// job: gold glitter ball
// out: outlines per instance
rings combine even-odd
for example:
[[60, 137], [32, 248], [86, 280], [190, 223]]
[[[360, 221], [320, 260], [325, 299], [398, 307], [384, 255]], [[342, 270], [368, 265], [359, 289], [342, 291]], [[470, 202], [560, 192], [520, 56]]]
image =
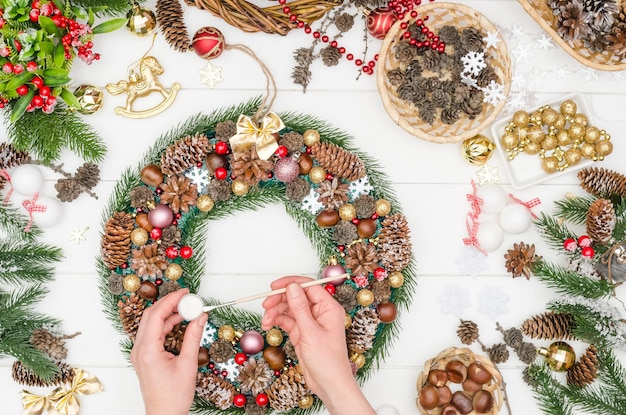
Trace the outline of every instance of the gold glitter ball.
[[557, 121], [559, 117], [559, 114], [555, 109], [551, 108], [546, 108], [542, 113], [542, 122], [545, 124], [550, 125], [554, 125]]
[[315, 144], [320, 141], [320, 135], [318, 131], [316, 130], [308, 130], [303, 133], [304, 144], [309, 147]]
[[404, 282], [404, 278], [403, 274], [399, 271], [395, 271], [390, 273], [389, 272], [387, 279], [389, 283], [392, 288], [398, 288], [402, 286]]
[[242, 180], [238, 179], [237, 179], [232, 182], [231, 188], [234, 194], [238, 196], [242, 196], [248, 193], [249, 189], [249, 185]]
[[612, 153], [613, 149], [613, 145], [612, 145], [611, 141], [602, 139], [604, 140], [600, 140], [595, 144], [597, 155], [603, 157], [608, 155]]
[[279, 329], [273, 328], [267, 332], [265, 337], [267, 342], [270, 346], [279, 346], [281, 345], [283, 340], [283, 335], [282, 333]]
[[531, 126], [528, 130], [528, 138], [531, 142], [536, 143], [540, 143], [546, 136], [545, 132], [541, 126], [535, 125]]
[[372, 291], [368, 289], [361, 289], [357, 294], [357, 301], [361, 306], [366, 307], [370, 305], [374, 302], [374, 295]]
[[200, 211], [205, 212], [207, 212], [211, 210], [214, 206], [214, 202], [212, 198], [210, 196], [203, 194], [198, 197], [196, 201], [196, 205]]
[[218, 330], [218, 338], [224, 340], [229, 341], [233, 341], [235, 337], [235, 331], [233, 327], [229, 325], [222, 325]]
[[539, 143], [530, 142], [524, 147], [524, 151], [528, 154], [530, 155], [534, 155], [538, 154], [541, 150], [541, 144]]
[[346, 203], [339, 208], [339, 215], [341, 219], [345, 221], [349, 221], [356, 217], [356, 211], [355, 206], [349, 203]]
[[489, 140], [488, 138], [480, 134], [463, 141], [463, 152], [465, 159], [474, 165], [481, 166], [487, 162], [491, 155], [495, 147], [494, 143]]
[[170, 280], [175, 281], [179, 279], [182, 275], [183, 274], [183, 270], [182, 268], [179, 264], [175, 263], [170, 263], [167, 267], [165, 271], [165, 276]]
[[564, 115], [560, 114], [557, 120], [554, 125], [555, 128], [560, 129], [564, 128], [567, 122], [566, 118]]
[[530, 122], [536, 124], [541, 124], [542, 116], [542, 112], [540, 111], [536, 111], [530, 114]]
[[354, 352], [350, 354], [350, 361], [354, 363], [357, 367], [359, 369], [364, 366], [366, 360], [364, 355], [360, 353]]
[[352, 323], [352, 318], [350, 314], [348, 313], [346, 313], [344, 319], [344, 325], [346, 329], [350, 327]]
[[589, 143], [594, 143], [596, 142], [600, 139], [601, 135], [600, 130], [596, 127], [594, 126], [590, 126], [585, 128], [584, 140]]
[[514, 124], [518, 126], [519, 127], [524, 127], [529, 123], [530, 119], [529, 113], [523, 110], [519, 110], [514, 113], [514, 114], [512, 119]]
[[103, 93], [100, 89], [95, 86], [91, 85], [81, 85], [74, 91], [74, 95], [77, 99], [80, 105], [78, 112], [85, 114], [92, 114], [98, 111], [102, 107], [103, 101]]
[[139, 288], [141, 284], [141, 279], [135, 274], [130, 274], [126, 276], [125, 276], [123, 280], [123, 286], [125, 290], [132, 293], [137, 291]]
[[566, 146], [572, 143], [572, 138], [569, 134], [567, 130], [559, 130], [556, 134], [557, 144], [560, 146]]
[[565, 151], [564, 158], [564, 159], [568, 165], [572, 166], [576, 164], [581, 160], [582, 156], [581, 151], [577, 148], [569, 148], [569, 149]]
[[309, 177], [313, 183], [314, 183], [318, 184], [323, 182], [326, 178], [326, 171], [323, 167], [319, 166], [316, 166], [311, 169], [309, 173]]
[[131, 237], [131, 242], [138, 246], [142, 246], [148, 242], [149, 236], [146, 230], [142, 228], [136, 228], [131, 232], [130, 239]]
[[588, 119], [586, 115], [581, 113], [579, 113], [575, 115], [573, 121], [574, 123], [582, 125], [584, 127], [586, 127], [588, 124]]
[[570, 136], [573, 140], [578, 140], [583, 138], [585, 134], [585, 127], [580, 124], [574, 123], [569, 126], [568, 132]]
[[504, 149], [507, 150], [511, 150], [518, 146], [519, 142], [519, 139], [517, 135], [513, 133], [505, 133], [501, 138], [501, 142]]
[[378, 199], [376, 202], [376, 212], [378, 216], [386, 216], [390, 214], [391, 210], [391, 205], [389, 201], [385, 199]]
[[580, 151], [583, 157], [590, 159], [596, 156], [596, 148], [595, 144], [584, 142], [580, 147]]
[[300, 398], [298, 402], [298, 407], [302, 409], [306, 409], [310, 408], [313, 404], [314, 403], [314, 399], [312, 395], [308, 394]]
[[547, 150], [551, 150], [556, 148], [557, 144], [557, 140], [555, 136], [546, 136], [544, 140], [541, 143], [542, 149]]
[[549, 173], [553, 173], [557, 171], [559, 166], [559, 163], [556, 157], [552, 156], [547, 156], [549, 157], [545, 157], [542, 161], [542, 167], [545, 172]]
[[576, 114], [577, 110], [577, 104], [572, 100], [566, 100], [561, 103], [560, 108], [560, 112], [564, 115], [574, 116]]

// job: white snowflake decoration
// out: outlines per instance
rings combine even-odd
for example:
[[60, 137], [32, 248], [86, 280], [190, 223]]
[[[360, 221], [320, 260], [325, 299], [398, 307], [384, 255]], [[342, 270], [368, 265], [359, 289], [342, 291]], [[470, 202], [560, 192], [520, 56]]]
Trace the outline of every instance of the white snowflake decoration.
[[524, 43], [519, 43], [511, 50], [511, 54], [513, 55], [515, 63], [520, 64], [525, 64], [529, 62], [531, 57], [534, 55], [534, 50], [532, 44]]
[[496, 49], [498, 45], [501, 40], [498, 34], [498, 32], [488, 32], [486, 37], [483, 37], [483, 41], [485, 42], [485, 49], [492, 48]]
[[205, 324], [201, 341], [201, 345], [204, 347], [208, 347], [209, 346], [215, 341], [215, 337], [217, 332], [217, 330], [212, 324], [207, 321]]
[[509, 296], [504, 291], [501, 286], [485, 286], [477, 296], [479, 300], [478, 312], [489, 316], [492, 320], [496, 320], [499, 316], [508, 312], [508, 308]]
[[566, 80], [569, 74], [571, 74], [571, 71], [569, 70], [567, 65], [559, 65], [557, 69], [552, 72], [555, 74], [557, 80]]
[[445, 284], [442, 288], [437, 300], [440, 306], [441, 314], [451, 314], [459, 319], [465, 310], [470, 307], [470, 296], [467, 288], [456, 285]]
[[592, 81], [596, 81], [600, 79], [599, 78], [598, 71], [587, 67], [580, 70], [580, 73], [584, 80], [588, 82]]
[[82, 228], [78, 226], [76, 227], [70, 231], [70, 241], [74, 242], [78, 245], [79, 245], [81, 241], [85, 241], [86, 239], [85, 233], [89, 230], [89, 227]]
[[360, 195], [367, 194], [372, 190], [373, 190], [373, 186], [371, 186], [367, 177], [367, 176], [364, 177], [352, 182], [350, 182], [349, 187], [349, 192], [353, 199], [359, 197]]
[[527, 108], [531, 105], [533, 100], [531, 94], [527, 91], [519, 91], [510, 93], [505, 106], [504, 111], [507, 113], [512, 113], [518, 110]]
[[506, 98], [504, 94], [504, 85], [497, 83], [496, 81], [492, 80], [486, 87], [481, 89], [484, 94], [483, 102], [496, 106], [498, 103]]
[[203, 193], [208, 186], [210, 182], [209, 173], [207, 169], [203, 167], [202, 168], [198, 167], [193, 167], [192, 169], [188, 170], [185, 174], [186, 177], [190, 179], [193, 184], [195, 184], [199, 193]]
[[314, 215], [318, 213], [323, 207], [322, 203], [318, 201], [319, 196], [315, 189], [312, 188], [307, 196], [303, 200], [301, 205], [302, 209], [309, 212]]
[[222, 371], [226, 370], [227, 374], [225, 378], [232, 382], [234, 382], [239, 374], [239, 366], [233, 358], [232, 358], [223, 363], [217, 363], [216, 366], [218, 370]]
[[462, 73], [461, 73], [460, 77], [462, 83], [471, 88], [478, 88], [477, 80], [470, 74]]
[[612, 72], [610, 77], [612, 81], [616, 82], [617, 83], [622, 83], [625, 79], [626, 81], [626, 71], [616, 71]]
[[551, 38], [544, 33], [543, 32], [537, 40], [536, 39], [537, 48], [545, 53], [550, 49], [554, 48], [555, 46]]
[[484, 52], [479, 52], [471, 51], [464, 55], [461, 59], [464, 68], [462, 73], [468, 73], [474, 76], [478, 76], [481, 72], [486, 66]]
[[500, 183], [500, 178], [499, 171], [498, 167], [484, 164], [476, 173], [478, 180], [479, 185], [483, 185], [487, 183]]
[[460, 254], [454, 261], [460, 266], [459, 273], [462, 275], [470, 276], [475, 278], [488, 268], [487, 260], [487, 255], [479, 251], [476, 247], [469, 245], [465, 245], [461, 247]]
[[221, 74], [222, 67], [217, 66], [213, 65], [210, 61], [205, 66], [198, 71], [200, 75], [201, 79], [201, 84], [208, 86], [210, 88], [214, 88], [215, 86], [223, 81]]
[[512, 37], [516, 38], [518, 41], [521, 40], [527, 36], [527, 34], [524, 30], [524, 26], [520, 25], [513, 24], [509, 31], [510, 32]]

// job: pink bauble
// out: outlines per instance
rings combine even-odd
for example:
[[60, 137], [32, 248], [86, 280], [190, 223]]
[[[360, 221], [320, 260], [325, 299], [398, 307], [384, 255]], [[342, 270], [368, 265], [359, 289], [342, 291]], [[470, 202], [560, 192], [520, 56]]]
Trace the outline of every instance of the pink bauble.
[[397, 20], [397, 18], [394, 13], [390, 8], [384, 7], [383, 8], [379, 8], [369, 12], [366, 23], [368, 32], [374, 37], [378, 39], [384, 39], [390, 29]]
[[292, 182], [298, 177], [299, 173], [299, 165], [297, 161], [290, 157], [289, 157], [278, 160], [275, 164], [274, 171], [275, 178], [280, 181], [286, 183]]
[[151, 225], [158, 228], [164, 228], [168, 226], [172, 223], [174, 216], [172, 210], [167, 206], [163, 204], [159, 204], [152, 210], [148, 214], [148, 219]]
[[341, 285], [345, 281], [346, 277], [339, 277], [346, 272], [343, 266], [336, 264], [332, 264], [334, 265], [329, 265], [324, 268], [322, 272], [322, 277], [324, 278], [336, 276], [340, 278], [335, 279], [330, 282], [334, 285]]
[[239, 341], [239, 346], [241, 347], [242, 351], [250, 355], [256, 354], [261, 351], [264, 347], [264, 340], [262, 335], [256, 331], [252, 330], [244, 332]]
[[196, 54], [202, 58], [208, 60], [216, 58], [221, 54], [225, 46], [225, 41], [221, 32], [217, 29], [213, 27], [203, 27], [194, 34], [192, 41], [192, 46]]

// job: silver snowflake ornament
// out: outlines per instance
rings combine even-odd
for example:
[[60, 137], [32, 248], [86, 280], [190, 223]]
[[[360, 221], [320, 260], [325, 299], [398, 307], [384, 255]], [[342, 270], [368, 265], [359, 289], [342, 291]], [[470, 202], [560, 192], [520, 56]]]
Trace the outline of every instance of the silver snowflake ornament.
[[223, 363], [217, 363], [216, 366], [218, 370], [227, 372], [225, 378], [232, 382], [234, 382], [239, 374], [239, 366], [233, 358], [232, 358]]
[[218, 66], [213, 65], [210, 61], [205, 66], [198, 71], [200, 75], [201, 79], [201, 84], [208, 86], [210, 88], [214, 88], [215, 86], [223, 81], [221, 73], [222, 68]]
[[486, 49], [491, 48], [497, 49], [498, 44], [501, 40], [498, 34], [498, 32], [487, 32], [487, 36], [483, 37], [483, 41], [485, 42], [485, 47]]
[[360, 195], [367, 194], [372, 190], [373, 190], [373, 186], [371, 186], [366, 175], [365, 177], [358, 179], [354, 181], [349, 183], [349, 192], [353, 199], [359, 197]]
[[304, 210], [309, 212], [314, 215], [318, 213], [323, 207], [323, 204], [318, 200], [319, 196], [315, 189], [312, 188], [309, 193], [302, 201], [301, 208]]
[[470, 51], [465, 55], [460, 58], [463, 64], [463, 73], [467, 73], [477, 77], [486, 66], [484, 53], [480, 52]]
[[188, 170], [185, 174], [186, 177], [190, 179], [193, 184], [195, 184], [197, 189], [199, 193], [203, 193], [209, 185], [210, 181], [209, 173], [207, 169], [203, 167], [193, 167], [192, 169]]

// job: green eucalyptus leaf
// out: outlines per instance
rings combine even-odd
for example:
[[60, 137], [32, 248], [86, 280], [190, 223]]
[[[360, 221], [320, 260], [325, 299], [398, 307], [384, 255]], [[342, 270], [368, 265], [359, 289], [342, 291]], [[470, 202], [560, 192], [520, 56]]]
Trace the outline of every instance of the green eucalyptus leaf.
[[44, 31], [51, 35], [60, 36], [60, 34], [58, 28], [55, 24], [52, 19], [46, 16], [41, 16], [41, 14], [39, 17], [39, 21], [40, 25]]
[[45, 80], [45, 85], [52, 87], [62, 86], [66, 85], [72, 81], [69, 77], [60, 78], [54, 77], [46, 77]]
[[53, 61], [55, 66], [58, 67], [63, 67], [63, 66], [65, 62], [65, 51], [62, 44], [60, 43], [56, 45], [56, 47], [54, 53]]
[[21, 97], [15, 102], [10, 119], [12, 123], [13, 122], [17, 121], [25, 112], [35, 93], [35, 90], [30, 90], [27, 94]]
[[114, 18], [116, 19], [111, 19], [104, 22], [92, 28], [93, 33], [96, 34], [108, 33], [118, 29], [125, 25], [129, 19], [123, 18]]
[[65, 69], [57, 68], [48, 68], [43, 71], [43, 76], [46, 78], [50, 77], [57, 78], [62, 78], [69, 77], [69, 70]]
[[39, 43], [39, 49], [41, 58], [42, 57], [49, 56], [53, 54], [55, 46], [52, 42], [46, 41], [44, 41]]
[[31, 80], [34, 76], [34, 74], [29, 72], [25, 72], [21, 74], [10, 79], [6, 86], [7, 91], [8, 90], [14, 90], [18, 87], [26, 83]]
[[92, 9], [88, 9], [88, 15], [87, 26], [88, 24], [91, 28], [92, 27], [95, 20], [95, 15]]
[[64, 102], [70, 106], [78, 109], [82, 108], [80, 103], [74, 94], [66, 88], [62, 88], [60, 95]]

